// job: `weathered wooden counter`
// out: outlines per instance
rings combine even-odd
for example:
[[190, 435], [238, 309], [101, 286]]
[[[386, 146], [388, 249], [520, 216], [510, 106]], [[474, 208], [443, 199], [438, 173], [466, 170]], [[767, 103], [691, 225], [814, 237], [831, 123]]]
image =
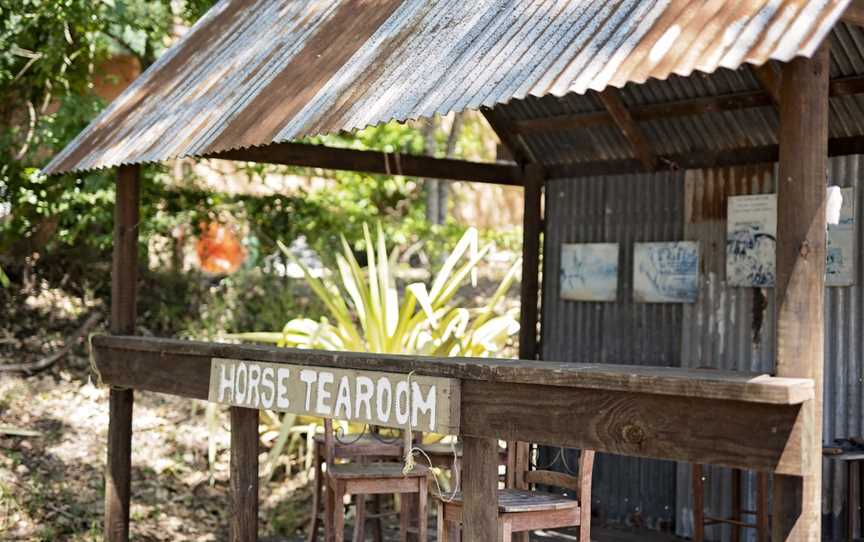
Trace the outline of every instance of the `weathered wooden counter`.
[[[484, 465], [483, 458], [469, 457], [473, 450], [485, 449], [472, 442], [494, 438], [589, 449], [619, 454], [711, 464], [796, 475], [805, 472], [807, 457], [802, 451], [801, 435], [807, 434], [811, 420], [805, 419], [801, 405], [815, 397], [812, 380], [715, 371], [492, 359], [438, 358], [301, 350], [259, 346], [208, 343], [127, 336], [99, 336], [92, 339], [96, 365], [106, 385], [207, 400], [212, 358], [219, 358], [299, 365], [445, 377], [461, 380], [461, 434], [466, 440], [466, 501], [475, 499], [476, 507], [466, 504], [466, 512], [489, 508], [487, 489], [491, 486], [492, 474], [480, 476], [486, 482], [475, 484], [470, 478], [472, 465]], [[491, 460], [489, 470], [498, 464]]]

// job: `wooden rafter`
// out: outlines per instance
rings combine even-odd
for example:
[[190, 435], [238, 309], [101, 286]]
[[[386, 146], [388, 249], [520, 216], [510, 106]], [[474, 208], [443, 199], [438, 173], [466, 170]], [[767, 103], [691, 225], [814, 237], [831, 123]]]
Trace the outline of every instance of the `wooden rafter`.
[[482, 107], [480, 111], [500, 140], [518, 164], [522, 165], [536, 161], [530, 150], [519, 138], [519, 136], [513, 124], [505, 119], [497, 112], [492, 108]]
[[210, 158], [339, 170], [457, 180], [508, 185], [521, 185], [521, 170], [517, 165], [479, 162], [394, 153], [336, 148], [326, 146], [288, 142], [256, 147], [227, 151], [205, 156]]
[[770, 63], [766, 63], [759, 66], [752, 67], [753, 72], [765, 91], [770, 95], [775, 104], [779, 104], [780, 100], [780, 86], [781, 76], [774, 69]]
[[597, 95], [601, 102], [629, 143], [634, 153], [642, 164], [646, 171], [652, 171], [656, 163], [656, 158], [647, 139], [622, 100], [618, 89], [610, 87]]
[[[716, 151], [696, 151], [678, 155], [660, 156], [654, 171], [663, 171], [775, 163], [779, 159], [779, 145], [766, 145], [764, 146]], [[595, 161], [579, 163], [558, 163], [544, 166], [549, 179], [556, 179], [593, 176], [630, 174], [644, 171], [641, 162], [632, 160]], [[828, 156], [841, 156], [857, 154], [864, 154], [864, 136], [830, 139], [828, 143]]]
[[842, 17], [842, 21], [852, 25], [860, 26], [864, 26], [864, 0], [853, 0], [846, 9], [846, 11]]
[[[630, 114], [635, 121], [642, 122], [666, 118], [690, 116], [768, 106], [775, 104], [768, 90], [757, 90], [723, 95], [635, 106], [629, 108]], [[615, 119], [606, 111], [536, 118], [514, 122], [513, 128], [520, 134], [527, 134], [569, 130], [593, 126], [613, 124]], [[859, 94], [864, 94], [864, 76], [854, 76], [830, 81], [830, 96], [834, 97]]]

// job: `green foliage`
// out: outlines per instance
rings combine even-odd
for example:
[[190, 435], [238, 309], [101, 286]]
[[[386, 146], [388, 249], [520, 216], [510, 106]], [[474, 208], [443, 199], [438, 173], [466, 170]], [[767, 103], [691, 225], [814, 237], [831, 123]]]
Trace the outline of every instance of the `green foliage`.
[[[46, 179], [37, 172], [57, 152], [85, 127], [106, 105], [92, 93], [99, 63], [117, 54], [131, 54], [146, 68], [170, 45], [175, 23], [192, 23], [215, 0], [0, 0], [0, 121], [0, 200], [12, 205], [5, 216], [0, 216], [0, 253], [41, 250], [49, 238], [56, 247], [80, 247], [85, 252], [99, 252], [108, 246], [111, 230], [111, 203], [114, 197], [112, 172], [95, 172], [84, 175], [67, 175]], [[144, 176], [152, 181], [161, 170], [157, 167], [147, 167]], [[36, 240], [22, 247], [23, 239]]]
[[368, 268], [364, 271], [355, 257], [349, 243], [342, 237], [343, 252], [336, 255], [338, 271], [329, 273], [340, 278], [339, 286], [329, 279], [327, 273], [318, 279], [282, 245], [283, 252], [303, 269], [306, 282], [323, 304], [330, 319], [297, 318], [288, 322], [281, 332], [256, 332], [233, 335], [239, 339], [303, 348], [444, 356], [487, 356], [501, 349], [518, 329], [518, 323], [513, 314], [496, 315], [495, 308], [514, 282], [520, 261], [512, 267], [497, 290], [484, 307], [471, 309], [456, 306], [453, 302], [457, 292], [492, 247], [486, 246], [479, 250], [477, 230], [469, 229], [453, 250], [428, 288], [422, 281], [406, 285], [401, 301], [397, 287], [394, 266], [398, 252], [388, 253], [384, 233], [380, 224], [374, 244], [368, 228], [364, 226], [365, 249]]

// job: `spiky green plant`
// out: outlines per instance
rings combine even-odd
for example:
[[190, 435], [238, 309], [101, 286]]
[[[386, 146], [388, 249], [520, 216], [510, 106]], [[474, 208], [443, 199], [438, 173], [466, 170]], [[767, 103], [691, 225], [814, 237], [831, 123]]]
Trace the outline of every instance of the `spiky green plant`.
[[329, 316], [317, 321], [306, 318], [297, 318], [288, 322], [280, 332], [255, 332], [232, 335], [240, 340], [269, 343], [281, 346], [332, 350], [441, 356], [462, 356], [483, 357], [498, 352], [518, 330], [518, 321], [512, 312], [496, 314], [496, 307], [515, 281], [520, 264], [517, 260], [507, 273], [497, 289], [484, 306], [470, 309], [454, 304], [455, 295], [490, 250], [491, 244], [477, 250], [478, 232], [470, 228], [458, 242], [428, 288], [422, 281], [406, 285], [401, 301], [394, 273], [394, 264], [398, 255], [396, 250], [388, 254], [384, 234], [379, 224], [375, 243], [368, 227], [364, 225], [368, 269], [361, 268], [346, 239], [342, 238], [342, 253], [336, 255], [338, 271], [329, 274], [340, 279], [338, 285], [326, 273], [318, 279], [280, 243], [280, 247], [287, 257], [302, 269], [306, 282], [325, 306]]
[[[306, 282], [325, 306], [329, 316], [318, 321], [299, 317], [288, 322], [281, 331], [239, 333], [230, 337], [246, 341], [267, 343], [285, 347], [401, 354], [486, 357], [500, 350], [520, 328], [514, 312], [497, 313], [496, 308], [516, 279], [522, 260], [517, 260], [484, 306], [470, 309], [458, 306], [453, 302], [457, 293], [491, 249], [491, 244], [478, 249], [479, 237], [476, 228], [467, 230], [440, 269], [429, 287], [423, 282], [409, 283], [404, 289], [401, 301], [394, 271], [399, 254], [395, 249], [388, 254], [384, 234], [379, 223], [375, 244], [367, 225], [363, 227], [368, 265], [366, 270], [361, 268], [346, 239], [342, 237], [342, 253], [336, 255], [337, 270], [317, 277], [280, 242], [279, 247], [291, 261], [302, 269]], [[296, 416], [286, 414], [279, 424], [270, 424], [271, 431], [278, 427], [278, 436], [264, 464], [266, 480], [270, 478]], [[331, 277], [339, 278], [338, 285]]]

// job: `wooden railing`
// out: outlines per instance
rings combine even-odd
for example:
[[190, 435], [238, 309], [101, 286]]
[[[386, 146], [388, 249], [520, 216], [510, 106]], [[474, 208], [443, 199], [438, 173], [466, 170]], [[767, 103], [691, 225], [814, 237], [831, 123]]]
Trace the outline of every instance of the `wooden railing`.
[[[801, 440], [809, 429], [800, 407], [815, 396], [812, 380], [719, 371], [493, 359], [444, 358], [316, 351], [124, 336], [97, 336], [92, 339], [95, 363], [103, 382], [114, 387], [151, 391], [207, 400], [212, 358], [220, 358], [332, 368], [354, 369], [455, 378], [461, 380], [461, 435], [465, 441], [465, 514], [476, 517], [476, 530], [466, 522], [466, 540], [485, 540], [483, 522], [496, 507], [492, 484], [470, 482], [496, 479], [497, 458], [472, 457], [490, 447], [477, 444], [492, 438], [591, 449], [603, 452], [716, 465], [799, 476], [804, 472], [807, 460]], [[243, 416], [245, 409], [232, 406], [232, 476], [245, 482], [232, 484], [234, 508], [231, 531], [235, 540], [254, 540], [257, 481], [257, 457], [243, 441], [255, 438], [256, 416]]]

